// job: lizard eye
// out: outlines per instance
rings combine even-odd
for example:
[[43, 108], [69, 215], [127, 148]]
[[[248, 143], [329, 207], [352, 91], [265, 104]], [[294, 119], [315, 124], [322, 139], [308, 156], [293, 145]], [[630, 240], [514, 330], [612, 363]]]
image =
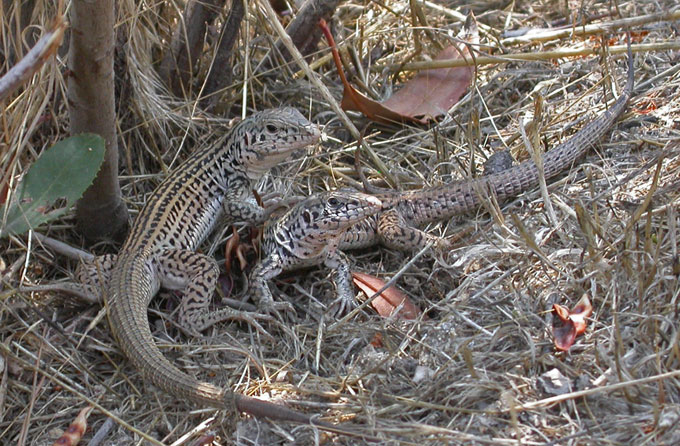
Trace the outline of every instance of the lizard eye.
[[332, 197], [328, 199], [328, 204], [333, 207], [338, 207], [340, 204], [339, 200], [337, 198], [333, 197]]
[[272, 124], [267, 124], [265, 127], [267, 131], [267, 132], [271, 133], [275, 133], [278, 131], [278, 127]]

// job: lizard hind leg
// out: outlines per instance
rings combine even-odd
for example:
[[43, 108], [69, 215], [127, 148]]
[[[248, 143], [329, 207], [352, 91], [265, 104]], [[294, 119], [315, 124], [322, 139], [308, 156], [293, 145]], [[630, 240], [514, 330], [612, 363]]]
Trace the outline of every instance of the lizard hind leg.
[[85, 292], [96, 298], [101, 302], [102, 290], [108, 286], [110, 279], [117, 257], [114, 253], [95, 257], [92, 261], [80, 263], [76, 269], [75, 274], [75, 279]]
[[433, 235], [413, 227], [409, 225], [405, 218], [394, 208], [384, 212], [379, 216], [378, 223], [378, 233], [380, 240], [383, 245], [393, 249], [404, 251], [412, 251], [424, 248], [428, 243], [432, 242], [434, 248], [441, 250], [446, 250], [449, 245], [448, 240]]
[[181, 327], [190, 333], [195, 334], [204, 330], [217, 323], [228, 320], [236, 320], [248, 323], [265, 335], [270, 336], [257, 321], [257, 319], [266, 320], [271, 319], [266, 315], [260, 315], [230, 308], [210, 309], [210, 305], [219, 274], [218, 266], [212, 258], [202, 254], [187, 250], [168, 249], [163, 251], [163, 255], [156, 256], [157, 269], [162, 287], [168, 289], [179, 290], [183, 292], [183, 296], [179, 311], [179, 322]]

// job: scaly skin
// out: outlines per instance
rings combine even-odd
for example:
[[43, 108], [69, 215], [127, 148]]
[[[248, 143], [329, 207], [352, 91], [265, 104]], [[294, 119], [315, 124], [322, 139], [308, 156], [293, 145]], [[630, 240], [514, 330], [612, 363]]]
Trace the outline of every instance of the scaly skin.
[[[437, 245], [446, 246], [444, 241], [415, 228], [430, 222], [448, 219], [453, 216], [474, 210], [480, 206], [482, 196], [495, 195], [499, 201], [512, 197], [537, 186], [539, 182], [538, 168], [532, 160], [527, 160], [516, 166], [500, 172], [469, 180], [465, 180], [432, 188], [403, 192], [389, 192], [372, 194], [383, 202], [386, 211], [379, 215], [365, 220], [346, 233], [340, 245], [340, 249], [362, 248], [381, 243], [392, 248], [406, 250], [421, 248], [431, 241]], [[589, 150], [609, 129], [625, 109], [632, 92], [634, 80], [633, 59], [629, 44], [628, 51], [628, 74], [626, 86], [612, 106], [568, 139], [543, 155], [543, 166], [545, 179], [549, 180], [571, 166]]]
[[251, 272], [249, 291], [261, 309], [271, 308], [278, 309], [268, 287], [267, 282], [285, 271], [316, 265], [322, 263], [333, 269], [342, 311], [353, 305], [354, 297], [348, 260], [337, 249], [342, 236], [349, 228], [362, 220], [379, 212], [382, 208], [382, 202], [373, 196], [351, 191], [340, 190], [312, 195], [295, 206], [280, 218], [265, 227], [262, 246], [264, 258]]
[[257, 206], [251, 192], [253, 184], [272, 167], [291, 156], [294, 151], [317, 142], [320, 136], [319, 130], [294, 109], [275, 109], [257, 113], [237, 124], [220, 143], [192, 155], [160, 184], [139, 214], [114, 264], [110, 280], [104, 292], [111, 329], [122, 351], [146, 379], [174, 396], [204, 405], [230, 409], [235, 405], [240, 410], [259, 416], [308, 423], [310, 417], [274, 404], [243, 396], [198, 380], [181, 371], [163, 356], [153, 340], [147, 317], [147, 306], [160, 287], [184, 290], [185, 296], [180, 313], [189, 328], [198, 331], [220, 320], [249, 317], [229, 309], [210, 312], [206, 309], [217, 278], [217, 268], [212, 259], [194, 252], [219, 220], [260, 224], [266, 219], [263, 210]]

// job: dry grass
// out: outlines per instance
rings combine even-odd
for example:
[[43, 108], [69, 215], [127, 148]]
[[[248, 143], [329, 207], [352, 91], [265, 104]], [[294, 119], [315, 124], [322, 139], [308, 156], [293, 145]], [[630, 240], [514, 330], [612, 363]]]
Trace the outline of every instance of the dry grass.
[[[162, 350], [180, 367], [207, 380], [266, 398], [295, 400], [294, 407], [321, 415], [386, 444], [680, 444], [680, 357], [678, 255], [680, 188], [680, 95], [677, 52], [663, 51], [636, 54], [637, 91], [627, 114], [583, 162], [548, 186], [557, 221], [550, 221], [538, 189], [501, 205], [502, 213], [478, 212], [428, 229], [450, 237], [468, 229], [449, 256], [425, 255], [397, 283], [430, 317], [412, 322], [385, 320], [367, 310], [341, 324], [323, 312], [333, 293], [326, 269], [305, 271], [276, 282], [275, 294], [298, 308], [286, 331], [270, 326], [277, 343], [266, 342], [247, 326], [226, 323], [206, 332], [202, 339], [187, 338], [157, 313], [172, 313], [164, 299], [155, 299], [150, 316]], [[62, 279], [75, 269], [74, 263], [28, 243], [24, 237], [0, 241], [0, 341], [0, 437], [2, 444], [50, 444], [89, 401], [98, 405], [89, 420], [88, 441], [110, 416], [127, 427], [115, 426], [101, 445], [137, 444], [140, 432], [169, 445], [216, 413], [212, 410], [199, 410], [146, 385], [118, 352], [100, 308], [81, 305], [58, 293], [21, 294], [16, 287]], [[600, 80], [607, 69], [622, 87], [625, 58], [616, 56], [600, 64], [597, 57], [490, 65], [479, 68], [474, 87], [446, 120], [431, 128], [372, 126], [367, 140], [405, 190], [465, 176], [507, 141], [517, 158], [526, 157], [517, 128], [518, 119], [534, 110], [531, 91], [540, 91], [546, 102], [541, 139], [549, 147], [568, 137], [599, 109], [613, 79]], [[167, 44], [177, 12], [170, 4], [119, 2], [119, 31], [129, 33], [117, 57], [123, 193], [134, 215], [165, 170], [223, 130], [225, 120], [204, 115], [193, 102], [179, 101], [164, 93], [153, 68]], [[293, 105], [324, 126], [330, 139], [303, 160], [283, 165], [262, 183], [261, 190], [299, 195], [347, 185], [345, 175], [356, 179], [352, 164], [354, 142], [309, 82], [292, 77], [299, 68], [295, 64], [247, 78], [246, 108]], [[413, 31], [405, 2], [344, 3], [336, 15], [341, 45], [356, 52], [364, 63], [382, 49], [381, 64], [401, 63], [414, 54], [417, 42], [428, 54], [432, 36], [444, 45], [461, 24], [447, 14], [426, 9], [430, 32]], [[3, 111], [0, 166], [18, 175], [42, 150], [68, 135], [62, 53], [57, 64], [48, 64]], [[364, 444], [367, 440], [318, 433], [307, 427], [259, 421], [229, 414], [211, 426], [226, 444]], [[564, 4], [580, 7], [583, 3], [516, 1], [511, 9], [506, 2], [477, 2], [472, 5], [485, 29], [483, 45], [496, 46], [495, 36], [505, 28], [538, 27], [565, 16]], [[252, 74], [277, 37], [264, 15], [250, 6], [247, 37], [242, 33], [241, 50], [234, 65], [235, 85], [223, 93], [223, 104], [232, 104], [230, 118], [242, 109], [244, 66]], [[550, 332], [552, 303], [574, 304], [586, 292], [595, 306], [587, 332], [567, 354], [554, 351]], [[356, 269], [388, 279], [410, 259], [409, 255], [380, 248], [351, 253]], [[561, 402], [551, 402], [540, 375], [557, 368], [569, 381], [571, 392], [591, 389], [586, 396], [568, 393]], [[653, 22], [636, 29], [641, 43], [677, 41], [677, 23]], [[2, 54], [24, 53], [12, 8], [2, 18]], [[673, 0], [621, 3], [617, 6], [625, 17], [634, 17], [674, 6]], [[41, 232], [74, 245], [80, 243], [70, 218], [63, 218]], [[328, 63], [315, 68], [337, 98], [342, 94], [333, 67]], [[543, 42], [545, 50], [595, 45], [595, 41], [576, 38]], [[366, 82], [378, 97], [393, 83], [367, 68]], [[55, 13], [40, 1], [28, 23], [47, 26]], [[613, 13], [604, 2], [590, 5], [590, 15]], [[509, 52], [538, 51], [539, 45], [509, 46]], [[220, 257], [221, 244], [217, 237], [204, 248]], [[205, 430], [180, 444], [196, 444]], [[370, 344], [377, 334], [383, 339], [381, 348]], [[579, 205], [587, 218], [576, 218]], [[99, 246], [96, 253], [116, 250]], [[360, 129], [366, 122], [354, 116]]]

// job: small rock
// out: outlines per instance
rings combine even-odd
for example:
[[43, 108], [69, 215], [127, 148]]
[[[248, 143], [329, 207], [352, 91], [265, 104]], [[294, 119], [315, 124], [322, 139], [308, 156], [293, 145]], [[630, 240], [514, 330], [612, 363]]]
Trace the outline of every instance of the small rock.
[[538, 379], [538, 383], [544, 392], [551, 395], [562, 395], [571, 392], [571, 386], [570, 381], [556, 368], [553, 369], [541, 375]]

